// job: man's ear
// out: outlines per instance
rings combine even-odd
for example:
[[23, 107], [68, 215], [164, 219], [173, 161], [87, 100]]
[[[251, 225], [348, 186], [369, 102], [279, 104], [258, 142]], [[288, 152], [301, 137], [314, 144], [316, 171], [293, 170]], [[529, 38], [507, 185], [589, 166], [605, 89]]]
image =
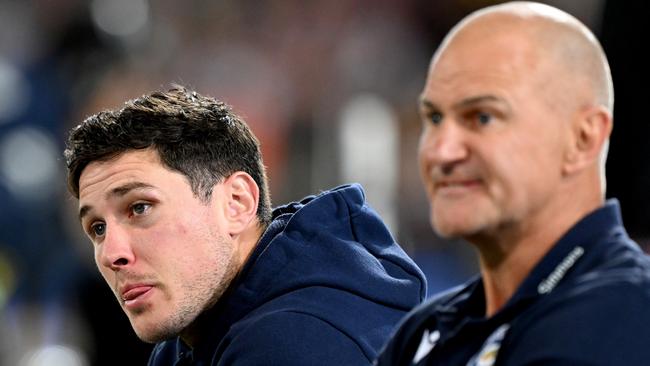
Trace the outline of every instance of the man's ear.
[[579, 111], [576, 115], [570, 132], [571, 136], [568, 148], [565, 155], [565, 161], [563, 169], [563, 174], [570, 175], [583, 169], [587, 166], [593, 164], [600, 164], [600, 159], [602, 159], [606, 143], [612, 131], [612, 115], [607, 109], [601, 106], [590, 106]]
[[250, 175], [242, 171], [238, 171], [226, 178], [223, 184], [224, 193], [226, 198], [225, 217], [228, 222], [228, 230], [231, 237], [236, 237], [252, 225], [257, 225], [257, 212], [259, 201], [259, 187]]

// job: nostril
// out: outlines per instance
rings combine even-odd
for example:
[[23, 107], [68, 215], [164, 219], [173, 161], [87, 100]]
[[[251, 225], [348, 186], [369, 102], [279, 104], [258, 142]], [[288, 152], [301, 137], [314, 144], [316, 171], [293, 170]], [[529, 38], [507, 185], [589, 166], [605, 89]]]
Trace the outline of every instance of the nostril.
[[127, 264], [129, 264], [128, 263], [127, 259], [123, 258], [120, 258], [112, 263], [116, 266], [123, 266]]
[[446, 176], [451, 174], [453, 171], [455, 164], [451, 163], [447, 164], [443, 164], [440, 168], [441, 173]]

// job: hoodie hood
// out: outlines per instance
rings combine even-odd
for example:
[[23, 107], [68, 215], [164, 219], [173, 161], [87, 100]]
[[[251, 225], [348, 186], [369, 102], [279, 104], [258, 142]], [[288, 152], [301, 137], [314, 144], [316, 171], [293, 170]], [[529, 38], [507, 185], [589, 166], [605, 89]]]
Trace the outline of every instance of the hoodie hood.
[[[366, 203], [364, 191], [360, 185], [354, 184], [340, 187], [276, 208], [273, 213], [273, 220], [242, 272], [241, 301], [254, 307], [288, 291], [313, 286], [332, 286], [375, 302], [407, 311], [426, 297], [426, 282], [421, 271], [397, 244], [377, 213]], [[276, 246], [282, 250], [267, 250]], [[266, 268], [263, 272], [251, 268]]]
[[[276, 208], [273, 212], [273, 219], [230, 288], [212, 309], [205, 312], [197, 321], [208, 326], [200, 343], [191, 350], [178, 339], [164, 342], [156, 347], [152, 359], [171, 358], [180, 359], [192, 351], [194, 359], [217, 359], [242, 332], [248, 332], [261, 319], [277, 313], [302, 313], [325, 322], [356, 343], [368, 360], [372, 361], [398, 321], [426, 297], [426, 281], [421, 271], [398, 245], [376, 212], [367, 205], [362, 187], [357, 184], [343, 186]], [[278, 330], [287, 326], [279, 323]]]

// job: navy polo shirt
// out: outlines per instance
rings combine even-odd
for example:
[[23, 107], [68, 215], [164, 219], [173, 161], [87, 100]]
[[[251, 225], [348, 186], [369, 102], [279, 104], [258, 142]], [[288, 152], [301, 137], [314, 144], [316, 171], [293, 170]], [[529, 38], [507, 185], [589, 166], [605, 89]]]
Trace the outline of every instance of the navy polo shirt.
[[504, 307], [490, 318], [485, 318], [485, 299], [483, 286], [480, 276], [467, 284], [436, 297], [413, 310], [400, 325], [376, 362], [380, 365], [469, 365], [474, 366], [509, 365], [650, 365], [650, 260], [628, 236], [623, 228], [618, 201], [610, 200], [602, 207], [584, 218], [565, 234], [533, 269]]

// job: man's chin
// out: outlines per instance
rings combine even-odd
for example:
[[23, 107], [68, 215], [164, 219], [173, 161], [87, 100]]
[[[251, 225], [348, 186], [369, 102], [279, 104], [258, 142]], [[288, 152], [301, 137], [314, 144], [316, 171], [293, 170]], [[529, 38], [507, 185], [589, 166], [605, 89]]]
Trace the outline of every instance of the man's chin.
[[149, 325], [139, 324], [134, 324], [132, 321], [132, 326], [138, 338], [144, 342], [149, 343], [156, 343], [160, 342], [174, 338], [178, 335], [178, 331], [174, 329], [168, 329], [160, 327], [160, 324]]
[[433, 229], [439, 237], [446, 239], [463, 239], [475, 235], [479, 232], [481, 228], [477, 227], [479, 225], [471, 225], [471, 223], [466, 220], [461, 222], [455, 221], [449, 221], [432, 219], [431, 224]]
[[442, 225], [436, 225], [434, 224], [433, 228], [437, 235], [442, 238], [445, 239], [454, 239], [461, 238], [464, 236], [462, 231]]
[[141, 341], [148, 343], [153, 344], [168, 340], [176, 337], [176, 335], [175, 334], [171, 334], [151, 333], [145, 332], [147, 333], [140, 333], [136, 331], [136, 334]]
[[491, 220], [486, 215], [486, 211], [478, 202], [472, 206], [466, 205], [449, 205], [445, 208], [442, 204], [431, 210], [431, 226], [438, 236], [447, 239], [464, 239], [476, 235], [485, 230]]

